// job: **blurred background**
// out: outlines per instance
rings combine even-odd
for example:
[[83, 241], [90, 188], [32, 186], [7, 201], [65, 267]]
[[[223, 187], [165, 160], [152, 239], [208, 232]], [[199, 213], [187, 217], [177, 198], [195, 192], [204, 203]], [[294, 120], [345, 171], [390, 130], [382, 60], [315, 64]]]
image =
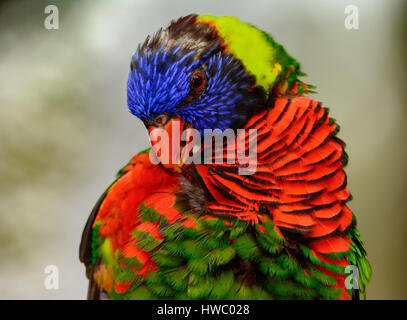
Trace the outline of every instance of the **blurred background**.
[[[193, 12], [236, 16], [268, 32], [302, 63], [302, 69], [309, 75], [303, 81], [316, 85], [318, 93], [311, 96], [325, 104], [341, 126], [340, 137], [346, 142], [350, 160], [347, 168], [349, 188], [355, 198], [350, 204], [358, 219], [359, 229], [365, 243], [373, 270], [373, 278], [366, 294], [369, 299], [407, 299], [407, 232], [407, 165], [407, 92], [404, 81], [407, 68], [407, 2], [371, 0], [361, 1], [280, 1], [260, 0], [171, 1], [159, 0], [115, 1], [31, 1], [0, 1], [0, 283], [0, 299], [82, 299], [86, 297], [87, 285], [84, 268], [78, 260], [78, 249], [83, 226], [97, 198], [112, 181], [117, 171], [138, 151], [148, 146], [148, 136], [141, 122], [126, 110], [126, 83], [130, 59], [138, 44], [161, 27], [167, 26], [171, 20]], [[45, 7], [51, 3], [59, 8], [59, 30], [48, 30], [44, 27]], [[344, 27], [345, 7], [351, 3], [359, 8], [359, 30], [348, 30]], [[59, 290], [47, 290], [44, 286], [46, 265], [56, 265], [59, 270]]]

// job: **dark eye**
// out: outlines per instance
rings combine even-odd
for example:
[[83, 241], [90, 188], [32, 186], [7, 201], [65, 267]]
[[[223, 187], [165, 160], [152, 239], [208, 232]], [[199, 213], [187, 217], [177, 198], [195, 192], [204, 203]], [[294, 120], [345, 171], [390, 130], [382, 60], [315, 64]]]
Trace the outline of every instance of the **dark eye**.
[[204, 85], [205, 81], [204, 77], [200, 72], [197, 72], [192, 76], [191, 81], [191, 86], [193, 90], [198, 91], [202, 89]]

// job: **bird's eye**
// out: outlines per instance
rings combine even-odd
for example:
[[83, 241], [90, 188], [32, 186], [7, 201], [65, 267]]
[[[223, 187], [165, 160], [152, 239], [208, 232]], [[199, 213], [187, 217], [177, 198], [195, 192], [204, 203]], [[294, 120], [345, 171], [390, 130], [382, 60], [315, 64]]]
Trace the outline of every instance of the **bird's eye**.
[[199, 72], [195, 72], [197, 73], [194, 73], [191, 79], [191, 86], [193, 90], [197, 91], [201, 90], [204, 86], [205, 81], [204, 76]]

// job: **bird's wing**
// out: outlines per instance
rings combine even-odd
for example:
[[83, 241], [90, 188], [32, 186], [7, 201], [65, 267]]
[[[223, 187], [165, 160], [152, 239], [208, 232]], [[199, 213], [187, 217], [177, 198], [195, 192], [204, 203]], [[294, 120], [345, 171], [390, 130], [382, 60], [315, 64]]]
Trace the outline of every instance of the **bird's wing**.
[[[160, 166], [154, 165], [149, 161], [148, 150], [137, 155], [119, 172], [117, 180], [104, 192], [92, 211], [84, 229], [80, 246], [80, 261], [86, 264], [89, 281], [88, 299], [100, 299], [107, 295], [109, 298], [127, 291], [132, 285], [155, 268], [155, 264], [149, 254], [157, 246], [163, 241], [158, 229], [161, 220], [165, 219], [172, 221], [182, 218], [180, 212], [173, 207], [178, 186], [176, 174], [170, 174]], [[143, 294], [139, 292], [137, 298], [142, 298]]]
[[[216, 201], [207, 207], [215, 212], [222, 213], [228, 212], [242, 219], [261, 224], [266, 211], [272, 218], [276, 232], [289, 241], [307, 244], [303, 247], [308, 251], [302, 253], [322, 267], [333, 266], [334, 274], [341, 268], [341, 275], [336, 275], [338, 287], [342, 287], [344, 299], [349, 293], [344, 287], [345, 279], [344, 268], [352, 262], [363, 260], [364, 269], [358, 271], [365, 282], [359, 284], [362, 290], [370, 276], [366, 255], [362, 245], [355, 235], [355, 218], [346, 203], [352, 198], [347, 188], [347, 178], [343, 168], [347, 162], [347, 155], [344, 149], [344, 144], [336, 135], [340, 128], [328, 114], [328, 110], [320, 103], [307, 97], [299, 96], [293, 98], [283, 97], [275, 99], [269, 109], [256, 113], [245, 126], [247, 140], [251, 139], [248, 129], [257, 129], [257, 166], [253, 175], [241, 175], [231, 166], [226, 164], [208, 169], [203, 166], [198, 167], [198, 171], [208, 189]], [[356, 240], [360, 245], [355, 245]]]

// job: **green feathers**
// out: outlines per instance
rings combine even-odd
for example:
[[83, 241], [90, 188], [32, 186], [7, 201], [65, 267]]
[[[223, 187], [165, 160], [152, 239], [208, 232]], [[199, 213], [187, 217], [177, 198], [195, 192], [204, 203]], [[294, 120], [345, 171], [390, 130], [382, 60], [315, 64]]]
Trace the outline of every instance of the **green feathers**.
[[[284, 240], [275, 232], [273, 222], [268, 218], [261, 224], [254, 226], [237, 219], [231, 221], [210, 215], [197, 217], [192, 215], [187, 218], [196, 221], [192, 228], [185, 226], [183, 220], [170, 223], [154, 209], [143, 206], [140, 217], [145, 221], [153, 222], [161, 225], [161, 235], [167, 239], [163, 243], [150, 234], [137, 231], [132, 234], [137, 240], [137, 246], [149, 252], [157, 267], [143, 282], [128, 277], [135, 277], [134, 273], [115, 269], [115, 278], [125, 282], [134, 281], [132, 287], [125, 293], [114, 293], [112, 297], [122, 299], [146, 298], [151, 299], [282, 299], [293, 298], [310, 299], [317, 298], [328, 299], [335, 298], [340, 294], [339, 290], [328, 286], [335, 284], [335, 279], [323, 273], [313, 265], [289, 254], [284, 248]], [[129, 267], [142, 267], [131, 262], [134, 258], [123, 258], [118, 260]]]
[[255, 76], [257, 84], [265, 89], [267, 94], [278, 81], [285, 81], [284, 85], [289, 88], [294, 84], [298, 77], [304, 75], [300, 70], [300, 64], [286, 52], [283, 46], [274, 41], [271, 36], [250, 24], [242, 22], [237, 18], [229, 16], [218, 17], [210, 15], [203, 15], [199, 17], [198, 22], [204, 22], [216, 28], [218, 34], [223, 40], [223, 44], [226, 48], [226, 51], [232, 54], [242, 62], [248, 72]]

